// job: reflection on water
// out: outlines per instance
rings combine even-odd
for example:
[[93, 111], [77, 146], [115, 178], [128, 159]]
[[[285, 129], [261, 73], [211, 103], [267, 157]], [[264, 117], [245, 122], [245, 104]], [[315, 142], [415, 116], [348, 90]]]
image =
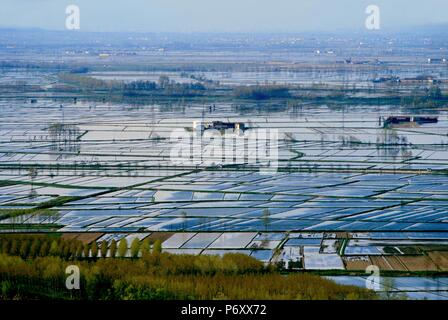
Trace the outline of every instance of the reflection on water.
[[[380, 289], [378, 293], [382, 299], [401, 299], [403, 298], [416, 300], [419, 299], [442, 300], [448, 300], [448, 277], [380, 277], [379, 284]], [[351, 285], [366, 288], [366, 281], [367, 277], [355, 276], [329, 276], [327, 278], [343, 285]]]
[[399, 135], [395, 130], [385, 128], [378, 131], [377, 137], [376, 144], [377, 153], [379, 157], [384, 159], [391, 158], [395, 160], [398, 158], [405, 160], [412, 158], [412, 147], [408, 141], [407, 137], [403, 135]]
[[72, 124], [62, 123], [52, 123], [48, 128], [48, 133], [51, 141], [50, 150], [55, 151], [58, 159], [62, 158], [67, 159], [74, 155], [79, 154], [81, 147], [79, 139], [81, 134], [80, 130], [78, 126]]

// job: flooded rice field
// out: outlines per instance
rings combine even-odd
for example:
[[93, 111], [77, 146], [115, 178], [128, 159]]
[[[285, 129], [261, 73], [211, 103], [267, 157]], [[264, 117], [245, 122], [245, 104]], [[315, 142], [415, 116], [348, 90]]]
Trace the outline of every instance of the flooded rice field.
[[[2, 180], [19, 183], [0, 188], [2, 207], [21, 206], [30, 207], [51, 197], [64, 196], [84, 197], [60, 206], [61, 222], [66, 230], [101, 230], [108, 227], [107, 219], [126, 217], [130, 220], [121, 224], [135, 230], [164, 231], [188, 230], [193, 231], [258, 231], [266, 228], [270, 231], [304, 230], [333, 231], [447, 231], [448, 184], [444, 171], [448, 169], [448, 117], [443, 111], [438, 117], [438, 123], [406, 127], [385, 128], [379, 124], [380, 118], [401, 113], [386, 107], [369, 110], [352, 108], [348, 110], [332, 110], [325, 106], [288, 110], [271, 114], [255, 112], [236, 116], [231, 105], [220, 105], [216, 113], [201, 105], [165, 107], [155, 105], [135, 108], [121, 105], [96, 105], [88, 104], [66, 105], [44, 100], [37, 104], [6, 101], [1, 103], [0, 160]], [[194, 121], [216, 120], [245, 122], [255, 129], [265, 128], [278, 130], [278, 171], [269, 175], [264, 175], [243, 160], [235, 166], [206, 165], [219, 163], [219, 155], [207, 154], [193, 165], [189, 158], [177, 158], [174, 166], [170, 156], [175, 142], [169, 136], [175, 130], [183, 127], [187, 133]], [[69, 126], [76, 136], [62, 138], [51, 128], [59, 124]], [[76, 225], [65, 223], [69, 217], [82, 217], [92, 219]], [[269, 225], [263, 226], [263, 213], [269, 210]], [[38, 165], [32, 175], [28, 167], [32, 165]]]
[[[294, 270], [334, 270], [363, 271], [370, 264], [380, 265], [381, 270], [436, 271], [446, 270], [448, 257], [443, 249], [448, 243], [448, 113], [440, 110], [436, 123], [384, 126], [384, 119], [393, 116], [416, 116], [394, 107], [343, 107], [335, 109], [325, 105], [317, 106], [286, 107], [274, 112], [259, 107], [240, 109], [235, 105], [224, 103], [211, 106], [201, 104], [132, 106], [83, 102], [72, 104], [43, 100], [34, 103], [6, 100], [0, 102], [0, 181], [0, 209], [31, 209], [49, 201], [71, 197], [55, 207], [57, 215], [27, 214], [0, 220], [1, 232], [13, 232], [27, 226], [28, 232], [34, 232], [47, 225], [62, 233], [98, 233], [98, 241], [132, 237], [163, 236], [163, 247], [167, 252], [201, 254], [245, 253], [265, 262], [283, 263], [286, 268]], [[278, 154], [276, 171], [260, 172], [257, 161], [250, 163], [244, 157], [232, 165], [221, 163], [222, 155], [204, 151], [198, 162], [192, 162], [190, 154], [173, 159], [172, 151], [177, 141], [171, 137], [173, 131], [194, 132], [193, 122], [221, 121], [246, 124], [249, 130], [267, 129], [276, 131]], [[337, 277], [337, 281], [352, 283], [363, 279]], [[405, 289], [397, 291], [412, 291], [411, 297], [422, 297], [418, 290]], [[426, 293], [442, 298], [448, 294], [444, 293]]]

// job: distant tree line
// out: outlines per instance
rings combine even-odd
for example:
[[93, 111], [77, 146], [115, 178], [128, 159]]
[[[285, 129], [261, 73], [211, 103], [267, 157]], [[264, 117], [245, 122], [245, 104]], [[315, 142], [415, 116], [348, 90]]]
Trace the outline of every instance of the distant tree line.
[[115, 94], [120, 94], [128, 96], [143, 94], [149, 92], [167, 95], [182, 96], [188, 96], [201, 95], [206, 88], [200, 82], [188, 83], [178, 83], [170, 80], [168, 76], [161, 75], [158, 82], [141, 80], [137, 81], [127, 82], [114, 80], [108, 81], [76, 73], [61, 73], [59, 76], [60, 81], [73, 86], [82, 91], [109, 91]]
[[436, 107], [442, 104], [447, 102], [445, 97], [440, 87], [436, 85], [431, 85], [433, 86], [422, 88], [417, 88], [412, 91], [410, 96], [404, 97], [400, 100], [402, 105], [417, 107]]
[[69, 66], [66, 64], [62, 63], [46, 62], [42, 61], [34, 63], [25, 61], [0, 61], [0, 69], [22, 69], [34, 71], [39, 70], [48, 70], [57, 71], [68, 70]]
[[241, 86], [234, 89], [234, 95], [238, 98], [260, 100], [264, 100], [274, 98], [287, 98], [291, 96], [288, 87], [275, 85], [256, 85], [252, 86]]

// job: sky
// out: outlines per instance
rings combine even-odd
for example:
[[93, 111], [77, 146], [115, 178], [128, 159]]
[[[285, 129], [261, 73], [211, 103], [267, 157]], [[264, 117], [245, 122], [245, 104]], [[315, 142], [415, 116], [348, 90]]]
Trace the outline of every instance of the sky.
[[0, 27], [38, 28], [54, 30], [64, 30], [66, 25], [66, 6], [73, 4], [80, 8], [80, 31], [113, 32], [279, 32], [360, 31], [365, 29], [365, 21], [368, 15], [365, 11], [368, 5], [377, 5], [380, 9], [380, 28], [384, 30], [397, 29], [405, 29], [416, 26], [442, 24], [448, 24], [448, 0], [219, 0], [45, 0], [0, 0]]

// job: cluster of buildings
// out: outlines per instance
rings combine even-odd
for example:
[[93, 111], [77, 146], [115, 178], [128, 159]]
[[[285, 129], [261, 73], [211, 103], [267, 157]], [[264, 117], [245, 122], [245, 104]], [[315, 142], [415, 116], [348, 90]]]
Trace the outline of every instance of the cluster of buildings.
[[432, 76], [428, 75], [420, 75], [420, 76], [409, 78], [401, 78], [397, 76], [379, 77], [372, 80], [373, 83], [391, 83], [412, 84], [436, 84], [441, 83], [441, 81]]

